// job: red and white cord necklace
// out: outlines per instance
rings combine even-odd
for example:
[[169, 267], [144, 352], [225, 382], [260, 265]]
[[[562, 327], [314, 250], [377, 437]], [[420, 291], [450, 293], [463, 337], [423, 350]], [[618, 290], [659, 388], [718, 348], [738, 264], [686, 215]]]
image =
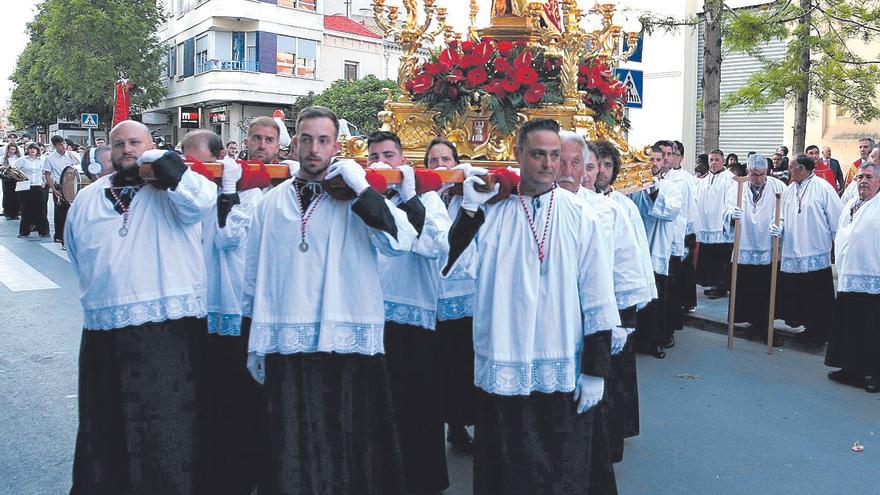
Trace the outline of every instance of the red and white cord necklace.
[[301, 235], [301, 242], [298, 247], [302, 253], [306, 253], [309, 249], [309, 245], [306, 240], [306, 236], [308, 223], [312, 215], [326, 195], [327, 194], [323, 192], [313, 200], [307, 209], [303, 209], [299, 188], [294, 184], [294, 190], [296, 197], [296, 202], [299, 208], [301, 215], [301, 223], [300, 227]]
[[122, 227], [118, 231], [118, 235], [121, 237], [125, 237], [128, 232], [128, 226], [127, 226], [131, 204], [124, 204], [121, 199], [115, 191], [113, 187], [108, 188], [111, 195], [114, 199], [116, 203], [122, 208], [123, 212], [123, 223]]
[[544, 248], [547, 238], [552, 213], [554, 204], [555, 192], [555, 184], [550, 192], [550, 197], [543, 232], [539, 240], [534, 220], [524, 199], [524, 196], [518, 192], [518, 197], [523, 210], [526, 216], [533, 239], [537, 245], [539, 262], [543, 263], [545, 256]]

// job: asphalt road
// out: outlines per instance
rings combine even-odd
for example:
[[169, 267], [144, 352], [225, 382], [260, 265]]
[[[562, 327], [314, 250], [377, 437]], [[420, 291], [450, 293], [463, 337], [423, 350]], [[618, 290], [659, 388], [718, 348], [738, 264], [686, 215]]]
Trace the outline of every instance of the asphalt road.
[[[624, 463], [616, 465], [620, 494], [866, 494], [877, 493], [875, 479], [880, 460], [880, 396], [827, 381], [821, 357], [783, 349], [767, 356], [762, 345], [737, 339], [734, 351], [725, 349], [725, 336], [688, 328], [677, 336], [678, 344], [663, 361], [641, 356], [638, 363], [642, 406], [642, 435], [627, 441]], [[0, 328], [0, 494], [60, 494], [68, 492], [76, 427], [77, 364], [81, 319], [75, 281], [69, 265], [45, 238], [16, 239], [18, 222], [0, 220], [0, 313], [4, 324]], [[471, 494], [470, 457], [449, 455], [451, 485], [448, 494]], [[34, 287], [59, 286], [55, 288], [11, 291], [3, 281], [10, 269], [35, 269], [30, 280]], [[850, 448], [858, 440], [866, 446], [863, 453], [853, 453]]]

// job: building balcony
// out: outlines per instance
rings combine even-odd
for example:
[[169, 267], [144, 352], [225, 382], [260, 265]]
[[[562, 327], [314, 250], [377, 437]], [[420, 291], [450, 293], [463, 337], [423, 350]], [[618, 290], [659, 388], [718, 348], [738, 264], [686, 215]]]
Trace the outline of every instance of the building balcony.
[[260, 68], [259, 62], [246, 60], [227, 60], [209, 59], [209, 60], [196, 64], [196, 75], [211, 71], [230, 71], [253, 72], [259, 72]]

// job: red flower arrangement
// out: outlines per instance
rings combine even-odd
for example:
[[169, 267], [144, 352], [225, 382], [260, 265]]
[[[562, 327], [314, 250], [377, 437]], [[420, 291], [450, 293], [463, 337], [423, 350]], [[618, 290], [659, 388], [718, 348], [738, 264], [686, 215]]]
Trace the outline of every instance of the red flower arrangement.
[[600, 59], [586, 59], [579, 64], [578, 75], [578, 88], [582, 95], [583, 102], [594, 114], [594, 120], [603, 122], [612, 127], [620, 125], [626, 131], [629, 127], [629, 121], [624, 116], [624, 96], [626, 92], [626, 86], [614, 77], [609, 67]]
[[524, 42], [499, 41], [486, 39], [480, 42], [453, 42], [444, 50], [432, 53], [429, 59], [416, 69], [415, 76], [406, 83], [406, 88], [416, 101], [424, 103], [439, 113], [437, 124], [444, 125], [465, 111], [467, 102], [477, 95], [482, 96], [493, 112], [492, 121], [502, 133], [508, 134], [514, 132], [517, 122], [517, 111], [526, 108], [534, 108], [543, 103], [562, 103], [560, 84], [561, 59], [554, 57], [545, 56], [542, 49], [529, 49]]

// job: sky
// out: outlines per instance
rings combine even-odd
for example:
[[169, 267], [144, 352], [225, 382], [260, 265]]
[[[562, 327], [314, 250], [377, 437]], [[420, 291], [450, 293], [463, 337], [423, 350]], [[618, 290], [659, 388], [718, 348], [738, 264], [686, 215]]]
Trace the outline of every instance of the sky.
[[3, 2], [4, 18], [7, 19], [2, 30], [0, 30], [0, 57], [0, 106], [5, 106], [12, 85], [8, 79], [15, 67], [17, 58], [27, 43], [26, 25], [32, 18], [35, 11], [35, 7], [39, 0], [14, 0]]

